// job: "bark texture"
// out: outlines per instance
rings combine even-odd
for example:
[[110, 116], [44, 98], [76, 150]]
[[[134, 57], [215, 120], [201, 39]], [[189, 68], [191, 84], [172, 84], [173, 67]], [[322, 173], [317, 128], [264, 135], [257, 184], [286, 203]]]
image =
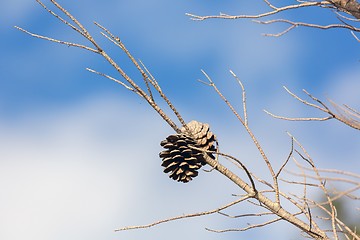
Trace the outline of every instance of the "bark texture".
[[340, 10], [348, 13], [355, 17], [355, 18], [360, 19], [360, 3], [356, 0], [332, 0], [328, 2], [332, 3], [335, 6]]

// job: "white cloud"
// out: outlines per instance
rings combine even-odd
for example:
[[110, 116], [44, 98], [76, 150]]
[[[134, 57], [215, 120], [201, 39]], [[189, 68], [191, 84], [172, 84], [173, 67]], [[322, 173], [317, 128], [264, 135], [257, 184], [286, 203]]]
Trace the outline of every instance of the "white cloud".
[[[0, 188], [3, 196], [0, 200], [0, 238], [5, 240], [30, 239], [46, 240], [51, 239], [117, 239], [122, 238], [143, 239], [145, 234], [148, 238], [167, 239], [171, 235], [173, 239], [184, 239], [179, 233], [174, 236], [174, 232], [190, 232], [195, 238], [218, 239], [219, 235], [205, 231], [203, 227], [211, 227], [217, 229], [232, 227], [243, 227], [245, 223], [217, 216], [208, 217], [161, 225], [149, 230], [114, 233], [114, 229], [129, 225], [144, 224], [164, 218], [189, 213], [213, 209], [234, 199], [229, 195], [240, 191], [230, 182], [215, 172], [210, 173], [200, 172], [200, 176], [189, 184], [181, 184], [171, 181], [163, 174], [157, 154], [161, 149], [158, 143], [168, 134], [172, 132], [153, 111], [149, 111], [146, 106], [135, 103], [126, 103], [125, 99], [114, 96], [98, 96], [62, 109], [41, 110], [15, 122], [9, 123], [4, 121], [0, 123], [1, 134], [0, 141], [2, 148], [0, 152]], [[231, 239], [233, 235], [223, 234], [222, 239]], [[253, 232], [241, 233], [241, 236], [253, 236]], [[239, 207], [240, 212], [250, 210]], [[282, 225], [275, 225], [274, 229]]]
[[[132, 224], [143, 224], [162, 218], [180, 214], [184, 212], [197, 211], [200, 205], [204, 211], [208, 206], [214, 206], [212, 202], [202, 203], [208, 195], [206, 189], [202, 191], [195, 190], [196, 185], [183, 185], [168, 181], [168, 177], [162, 173], [158, 156], [160, 148], [159, 143], [171, 130], [167, 128], [153, 111], [148, 111], [147, 106], [136, 104], [124, 104], [126, 100], [112, 96], [99, 96], [62, 109], [40, 110], [12, 123], [1, 121], [0, 128], [2, 133], [0, 137], [0, 186], [2, 197], [0, 201], [0, 238], [5, 240], [30, 239], [46, 240], [51, 239], [117, 239], [126, 236], [143, 236], [144, 232], [113, 233], [115, 228]], [[210, 234], [209, 239], [215, 236], [190, 223], [180, 223], [199, 237]], [[151, 232], [159, 239], [167, 239], [174, 229], [170, 226]], [[187, 201], [185, 194], [194, 194]], [[172, 239], [183, 239], [179, 236]], [[215, 192], [209, 196], [216, 196]]]
[[[192, 232], [194, 238], [218, 239], [219, 235], [206, 233], [201, 227], [227, 228], [231, 223], [236, 227], [244, 227], [244, 221], [234, 221], [218, 217], [166, 225], [153, 230], [113, 234], [112, 229], [130, 224], [141, 224], [167, 217], [199, 210], [206, 210], [224, 204], [224, 195], [239, 191], [215, 172], [208, 174], [202, 172], [200, 177], [188, 185], [175, 184], [162, 174], [157, 154], [160, 149], [158, 142], [171, 131], [152, 110], [148, 110], [146, 104], [128, 103], [127, 99], [115, 97], [99, 96], [63, 109], [40, 111], [21, 121], [13, 123], [0, 122], [0, 160], [0, 188], [4, 197], [0, 199], [0, 212], [5, 213], [0, 216], [0, 239], [93, 239], [135, 237], [142, 239], [151, 236], [155, 239], [182, 238], [172, 232]], [[130, 9], [119, 4], [119, 8], [106, 9], [109, 22], [116, 25], [110, 28], [117, 34], [127, 36], [128, 32], [122, 28], [125, 24], [131, 31], [141, 33], [142, 38], [137, 38], [149, 49], [171, 55], [172, 59], [187, 58], [196, 50], [216, 51], [214, 44], [226, 37], [226, 46], [215, 46], [224, 50], [219, 54], [224, 59], [215, 70], [219, 74], [211, 75], [215, 81], [223, 79], [220, 75], [229, 75], [227, 71], [230, 67], [243, 79], [241, 66], [254, 66], [247, 70], [246, 86], [250, 85], [248, 89], [250, 122], [272, 160], [277, 166], [281, 164], [289, 150], [289, 140], [284, 131], [292, 128], [293, 124], [271, 119], [259, 111], [265, 106], [256, 100], [259, 88], [267, 90], [261, 99], [275, 108], [268, 109], [280, 114], [301, 114], [305, 112], [296, 101], [288, 103], [290, 97], [285, 94], [273, 92], [267, 86], [274, 86], [272, 79], [261, 78], [268, 82], [253, 86], [251, 75], [266, 76], [276, 66], [278, 71], [298, 53], [300, 39], [290, 44], [284, 44], [283, 39], [272, 40], [261, 36], [253, 29], [242, 26], [236, 30], [223, 24], [210, 25], [206, 22], [190, 22], [175, 29], [171, 11], [165, 11], [166, 15], [154, 12], [164, 2], [156, 0], [156, 4], [141, 5], [143, 14], [152, 13], [156, 21], [164, 24], [161, 29], [146, 28], [147, 21], [128, 24], [126, 20], [135, 16], [133, 11], [122, 11], [118, 21], [113, 21], [120, 9]], [[310, 123], [301, 123], [294, 134], [300, 140], [305, 139], [305, 144], [323, 165], [328, 161], [332, 163], [343, 154], [336, 144], [347, 138], [335, 140], [327, 134], [333, 129], [314, 130], [318, 125]], [[218, 124], [217, 128], [227, 149], [238, 155], [256, 169], [262, 163], [259, 155], [249, 139], [241, 129], [238, 134], [223, 114], [212, 114], [210, 121]], [[346, 96], [358, 89], [352, 85], [333, 87]], [[234, 100], [240, 103], [240, 89], [237, 88]], [[79, 13], [86, 14], [86, 19], [93, 19], [88, 12], [80, 8]], [[284, 78], [291, 75], [291, 69], [284, 69]], [[235, 235], [242, 237], [254, 234], [250, 232]], [[164, 27], [172, 27], [172, 36]], [[239, 205], [239, 212], [248, 210]], [[356, 152], [348, 157], [358, 158]], [[139, 9], [134, 0], [133, 9]], [[212, 37], [212, 41], [204, 41], [207, 37]], [[327, 147], [318, 149], [318, 144]], [[230, 235], [221, 235], [222, 240]], [[60, 47], [53, 51], [64, 51]], [[95, 9], [100, 16], [104, 13]], [[199, 25], [203, 31], [197, 31]], [[354, 80], [358, 74], [352, 74]], [[251, 106], [255, 101], [258, 106]], [[77, 61], [77, 57], [70, 60]], [[99, 21], [107, 26], [106, 22]]]
[[[141, 179], [134, 177], [128, 161], [140, 158], [146, 159], [146, 150], [136, 152], [135, 145], [126, 145], [126, 141], [134, 141], [131, 135], [131, 128], [136, 128], [138, 115], [131, 109], [116, 107], [112, 104], [115, 98], [101, 101], [97, 99], [70, 107], [61, 111], [39, 112], [21, 121], [14, 123], [1, 123], [0, 182], [2, 193], [0, 208], [2, 213], [0, 219], [0, 238], [5, 240], [28, 239], [85, 239], [99, 239], [104, 234], [111, 234], [117, 218], [129, 214], [127, 209], [133, 205], [134, 190]], [[139, 146], [146, 148], [143, 138], [138, 140]], [[140, 167], [138, 174], [146, 176], [147, 172]], [[156, 126], [152, 121], [148, 125]], [[104, 229], [101, 234], [99, 229]], [[154, 118], [153, 114], [148, 117]]]
[[360, 86], [359, 77], [360, 73], [358, 63], [351, 66], [346, 66], [345, 68], [333, 69], [333, 75], [330, 77], [329, 82], [325, 91], [329, 98], [339, 104], [343, 103], [355, 108], [360, 108], [360, 97], [359, 92]]
[[[97, 239], [101, 238], [114, 239], [124, 238], [143, 239], [145, 234], [158, 239], [167, 239], [174, 232], [190, 232], [196, 238], [218, 239], [219, 235], [207, 232], [202, 228], [209, 227], [217, 229], [245, 226], [244, 221], [236, 221], [218, 216], [214, 216], [162, 225], [149, 230], [114, 233], [114, 229], [128, 225], [145, 224], [161, 219], [181, 214], [213, 209], [232, 200], [231, 193], [242, 193], [233, 184], [215, 172], [210, 173], [200, 172], [200, 176], [189, 184], [179, 184], [169, 180], [167, 176], [161, 173], [160, 160], [157, 155], [161, 149], [158, 143], [173, 130], [163, 124], [160, 118], [144, 104], [130, 103], [122, 97], [101, 95], [64, 108], [35, 112], [23, 119], [10, 123], [4, 121], [0, 123], [1, 134], [0, 139], [0, 187], [3, 196], [0, 200], [0, 238], [5, 240], [30, 239]], [[248, 137], [228, 124], [230, 128], [215, 123], [211, 126], [221, 136], [223, 151], [229, 151], [244, 161], [261, 176], [266, 176], [260, 166], [264, 165]], [[281, 164], [289, 150], [289, 140], [283, 131], [282, 123], [272, 125], [270, 121], [266, 132], [260, 124], [255, 123], [255, 131], [269, 156], [277, 167]], [[236, 207], [234, 213], [249, 213], [250, 207], [243, 205]], [[285, 227], [286, 222], [269, 227], [276, 233], [275, 229]], [[256, 233], [251, 231], [235, 235], [245, 237]], [[221, 238], [232, 239], [233, 234], [222, 234]], [[183, 239], [180, 234], [173, 239]], [[259, 220], [245, 219], [253, 223]]]

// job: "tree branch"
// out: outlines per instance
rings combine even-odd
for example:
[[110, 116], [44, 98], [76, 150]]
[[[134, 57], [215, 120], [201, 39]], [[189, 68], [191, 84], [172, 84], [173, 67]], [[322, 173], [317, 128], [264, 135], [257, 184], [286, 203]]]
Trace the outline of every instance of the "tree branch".
[[[283, 35], [287, 33], [296, 27], [300, 26], [307, 27], [322, 29], [342, 28], [352, 30], [350, 31], [360, 32], [360, 28], [358, 28], [351, 24], [345, 23], [343, 20], [339, 19], [340, 23], [329, 24], [327, 25], [322, 25], [314, 23], [297, 22], [286, 19], [275, 19], [263, 20], [263, 19], [275, 16], [281, 14], [280, 13], [292, 11], [300, 9], [314, 7], [319, 8], [334, 9], [335, 14], [340, 15], [335, 11], [340, 11], [350, 15], [356, 18], [356, 19], [360, 19], [360, 4], [355, 0], [338, 0], [316, 1], [298, 1], [297, 0], [298, 4], [291, 4], [280, 7], [276, 7], [270, 0], [262, 0], [270, 10], [257, 14], [248, 14], [232, 15], [221, 13], [218, 15], [205, 15], [201, 16], [196, 14], [186, 13], [186, 15], [192, 20], [202, 21], [210, 19], [226, 19], [230, 20], [243, 19], [252, 19], [254, 22], [262, 24], [285, 23], [291, 25], [283, 31], [276, 34], [264, 34], [265, 36], [269, 36], [278, 37]], [[348, 20], [351, 18], [341, 15], [341, 18]]]
[[326, 121], [331, 119], [335, 119], [357, 130], [360, 130], [360, 113], [356, 110], [346, 105], [341, 106], [330, 100], [328, 100], [338, 113], [336, 113], [332, 110], [323, 102], [317, 98], [313, 96], [304, 89], [303, 88], [303, 92], [310, 98], [314, 101], [318, 103], [319, 105], [314, 104], [301, 98], [289, 90], [285, 86], [284, 88], [291, 96], [305, 105], [319, 110], [325, 113], [330, 116], [320, 118], [316, 117], [295, 118], [291, 117], [287, 117], [276, 115], [266, 110], [264, 112], [273, 117], [278, 119], [290, 121]]
[[132, 226], [120, 228], [115, 230], [116, 231], [122, 231], [127, 230], [138, 229], [149, 228], [160, 224], [177, 220], [182, 219], [196, 217], [213, 214], [230, 207], [247, 199], [251, 197], [252, 196], [247, 195], [237, 200], [223, 206], [215, 209], [213, 210], [196, 213], [188, 214], [165, 219], [155, 222], [145, 225]]

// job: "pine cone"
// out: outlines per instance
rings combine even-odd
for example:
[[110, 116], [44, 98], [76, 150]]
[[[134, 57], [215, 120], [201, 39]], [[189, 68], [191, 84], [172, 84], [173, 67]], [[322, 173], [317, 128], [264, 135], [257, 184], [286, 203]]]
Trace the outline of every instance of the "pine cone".
[[[201, 148], [205, 150], [213, 151], [216, 149], [214, 145], [215, 137], [209, 130], [209, 125], [200, 123], [196, 121], [191, 121], [187, 125], [191, 133], [190, 133], [184, 128], [181, 129], [182, 133], [169, 136], [159, 144], [167, 150], [162, 151], [159, 155], [162, 159], [162, 166], [165, 167], [164, 172], [166, 173], [170, 173], [169, 177], [177, 181], [186, 183], [190, 181], [198, 175], [198, 171], [202, 166], [206, 164], [202, 151], [191, 148], [192, 147]], [[211, 154], [207, 154], [213, 158], [215, 157]]]
[[[216, 142], [216, 138], [215, 136], [210, 130], [209, 124], [206, 124], [198, 122], [194, 120], [193, 120], [187, 124], [188, 127], [191, 132], [191, 134], [197, 142], [197, 146], [207, 151], [216, 151], [216, 148], [214, 144]], [[187, 132], [185, 128], [181, 128], [181, 131], [185, 133]], [[215, 158], [212, 154], [208, 154], [211, 158], [215, 159]]]

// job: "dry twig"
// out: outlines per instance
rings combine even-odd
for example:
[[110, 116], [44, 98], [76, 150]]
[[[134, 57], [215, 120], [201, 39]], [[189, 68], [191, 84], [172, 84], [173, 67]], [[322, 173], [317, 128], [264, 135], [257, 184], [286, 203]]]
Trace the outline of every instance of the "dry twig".
[[[285, 23], [291, 25], [283, 31], [275, 34], [263, 34], [266, 36], [280, 37], [295, 28], [299, 26], [321, 29], [341, 28], [350, 30], [352, 32], [360, 32], [360, 29], [354, 25], [360, 17], [360, 4], [355, 0], [338, 0], [316, 1], [297, 1], [297, 4], [290, 4], [279, 7], [277, 7], [268, 0], [262, 0], [269, 9], [270, 10], [257, 14], [248, 14], [232, 15], [221, 13], [218, 15], [206, 15], [202, 16], [194, 14], [186, 13], [192, 20], [202, 21], [210, 19], [226, 19], [230, 20], [243, 19], [252, 19], [255, 23], [264, 24]], [[261, 19], [272, 17], [284, 13], [305, 8], [315, 8], [313, 7], [324, 9], [331, 9], [337, 16], [340, 23], [337, 23], [325, 25], [293, 21], [286, 19], [277, 19], [263, 20]], [[348, 17], [338, 13], [339, 12], [343, 12], [355, 18]], [[346, 23], [345, 20], [353, 22], [353, 24]], [[357, 37], [353, 34], [355, 38]]]
[[304, 89], [303, 88], [303, 92], [312, 100], [318, 104], [315, 104], [301, 98], [297, 95], [292, 92], [284, 86], [284, 89], [293, 97], [305, 105], [319, 110], [327, 114], [327, 117], [300, 117], [302, 118], [287, 117], [276, 115], [266, 110], [264, 112], [275, 118], [283, 120], [292, 121], [326, 121], [331, 119], [335, 119], [357, 130], [360, 130], [360, 116], [359, 112], [352, 108], [346, 105], [341, 106], [337, 104], [330, 100], [329, 101], [333, 107], [338, 112], [336, 113], [332, 110], [323, 102], [317, 98], [313, 96]]
[[237, 200], [223, 206], [219, 208], [217, 208], [213, 210], [196, 213], [188, 214], [169, 218], [155, 222], [151, 223], [152, 224], [143, 225], [131, 226], [117, 229], [114, 231], [121, 231], [133, 229], [137, 229], [148, 228], [159, 224], [168, 222], [181, 219], [196, 217], [213, 214], [216, 213], [220, 212], [220, 211], [228, 208], [245, 200], [251, 197], [252, 196], [247, 195]]
[[[176, 220], [219, 213], [225, 215], [221, 211], [250, 198], [257, 202], [249, 202], [255, 205], [264, 208], [268, 211], [266, 214], [272, 214], [277, 216], [276, 218], [267, 222], [253, 225], [235, 231], [242, 231], [267, 225], [282, 220], [289, 222], [300, 229], [310, 237], [317, 239], [328, 239], [326, 232], [321, 229], [316, 223], [311, 215], [310, 210], [306, 205], [308, 201], [305, 194], [302, 201], [306, 203], [304, 206], [288, 195], [280, 191], [278, 183], [278, 178], [280, 174], [286, 167], [294, 151], [298, 153], [301, 157], [311, 165], [312, 169], [316, 175], [316, 179], [320, 182], [319, 186], [327, 197], [327, 200], [331, 206], [329, 213], [333, 227], [334, 237], [337, 233], [336, 225], [340, 225], [341, 229], [347, 230], [336, 217], [336, 209], [331, 203], [332, 199], [330, 197], [319, 173], [310, 157], [303, 147], [295, 138], [291, 136], [292, 142], [291, 150], [287, 158], [276, 173], [257, 139], [249, 127], [246, 104], [246, 96], [244, 86], [237, 76], [231, 71], [232, 75], [240, 85], [242, 92], [243, 117], [239, 115], [235, 109], [220, 91], [208, 75], [203, 71], [208, 81], [206, 84], [212, 87], [234, 114], [244, 127], [261, 155], [268, 169], [273, 180], [272, 184], [259, 178], [246, 167], [244, 163], [232, 156], [218, 152], [210, 152], [229, 159], [239, 167], [244, 170], [251, 184], [246, 183], [243, 179], [221, 164], [217, 159], [213, 159], [206, 154], [204, 156], [206, 163], [215, 170], [230, 180], [246, 193], [246, 194], [237, 200], [218, 208], [212, 210], [169, 218], [145, 225], [127, 227], [118, 229], [115, 231], [144, 228], [148, 228], [160, 224]], [[123, 81], [103, 73], [87, 68], [87, 70], [121, 84], [126, 89], [135, 93], [147, 102], [162, 118], [162, 119], [178, 133], [182, 133], [180, 129], [158, 104], [154, 93], [157, 93], [175, 115], [183, 127], [188, 128], [180, 114], [160, 88], [158, 83], [141, 61], [137, 61], [125, 46], [120, 39], [100, 24], [94, 23], [104, 32], [100, 32], [104, 37], [117, 46], [125, 53], [142, 77], [142, 84], [145, 84], [145, 91], [138, 82], [139, 81], [130, 77], [121, 67], [118, 63], [113, 60], [80, 22], [64, 8], [54, 0], [50, 0], [53, 5], [64, 15], [70, 20], [66, 20], [50, 9], [39, 0], [36, 1], [53, 16], [85, 38], [92, 47], [74, 43], [59, 40], [32, 33], [19, 27], [16, 28], [34, 37], [69, 46], [73, 46], [96, 53], [103, 57], [120, 75], [123, 79]], [[309, 6], [323, 6], [329, 4], [328, 1], [316, 2], [305, 2], [289, 7], [278, 8], [271, 4], [269, 0], [263, 0], [271, 8], [273, 13], [258, 16], [262, 17], [270, 15], [293, 8], [297, 8]], [[312, 99], [320, 105], [316, 105], [303, 100], [293, 94], [294, 97], [305, 104], [318, 109], [329, 114], [336, 119], [338, 115], [332, 113], [323, 103], [306, 92]], [[284, 208], [280, 203], [280, 198], [287, 200], [300, 210], [298, 213], [292, 213]], [[346, 121], [351, 117], [358, 116], [358, 112], [346, 106], [345, 108], [339, 107], [343, 114], [347, 110]], [[255, 184], [255, 180], [269, 187], [272, 190], [258, 190]], [[275, 194], [275, 200], [273, 201], [264, 194]], [[294, 142], [299, 146], [303, 154], [298, 150], [294, 149]], [[307, 222], [298, 217], [298, 215], [306, 215]], [[266, 215], [262, 213], [257, 216]], [[304, 187], [308, 185], [304, 182]], [[245, 217], [247, 215], [237, 215]], [[229, 230], [219, 230], [219, 232]], [[218, 231], [214, 230], [207, 229], [210, 231]]]

